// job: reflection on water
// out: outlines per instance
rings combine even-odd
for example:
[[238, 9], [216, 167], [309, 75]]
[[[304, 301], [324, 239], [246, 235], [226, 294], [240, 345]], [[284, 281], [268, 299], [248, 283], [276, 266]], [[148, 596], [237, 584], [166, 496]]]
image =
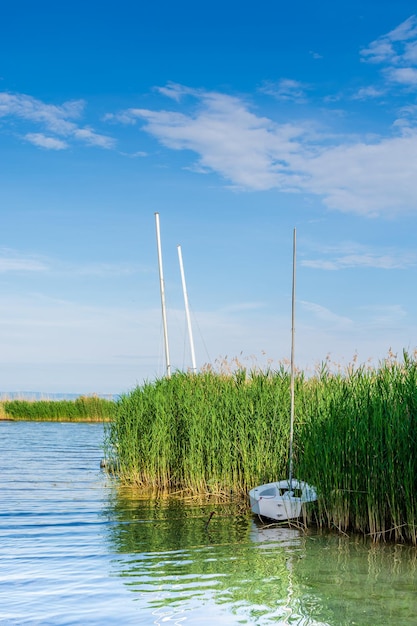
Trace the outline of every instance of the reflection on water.
[[[12, 422], [0, 422], [0, 587], [2, 596], [0, 600], [0, 623], [14, 625], [121, 624], [118, 606], [122, 605], [126, 594], [125, 585], [109, 576], [111, 556], [106, 543], [107, 525], [101, 514], [109, 492], [104, 475], [99, 472], [100, 449], [104, 428], [99, 424], [59, 424]], [[134, 617], [138, 612], [127, 607], [126, 614]]]
[[389, 624], [416, 625], [417, 552], [415, 548], [395, 545], [374, 545], [360, 538], [302, 532], [296, 529], [259, 525], [241, 503], [201, 502], [176, 496], [157, 500], [138, 496], [137, 492], [122, 487], [99, 470], [103, 432], [102, 425], [0, 422], [0, 500], [0, 581], [1, 585], [0, 624], [98, 624], [262, 625], [271, 624], [310, 626], [375, 626]]
[[275, 618], [275, 623], [285, 623], [282, 619], [290, 612], [287, 604], [288, 586], [291, 575], [288, 559], [303, 549], [305, 538], [298, 530], [275, 529], [274, 543], [269, 551], [270, 558], [258, 547], [262, 531], [258, 530], [246, 510], [241, 512], [239, 504], [212, 503], [199, 504], [176, 497], [154, 501], [139, 499], [125, 489], [120, 489], [118, 502], [113, 502], [109, 513], [116, 513], [121, 523], [112, 527], [109, 537], [112, 543], [125, 557], [119, 573], [126, 579], [126, 583], [152, 611], [154, 616], [160, 615], [163, 621], [182, 618], [194, 624], [213, 624], [213, 611], [224, 624], [261, 623], [262, 617]]
[[[195, 624], [213, 624], [213, 606], [220, 624], [245, 624], [352, 625], [365, 626], [389, 624], [415, 625], [417, 608], [415, 593], [417, 578], [417, 553], [414, 547], [396, 545], [375, 545], [362, 538], [302, 532], [298, 529], [261, 525], [233, 504], [195, 504], [177, 498], [155, 501], [138, 498], [134, 491], [119, 489], [114, 492], [110, 511], [121, 522], [111, 528], [109, 539], [124, 559], [118, 562], [119, 574], [124, 578], [128, 587], [152, 613], [157, 625], [174, 620]], [[221, 607], [225, 609], [226, 621], [221, 621]], [[213, 509], [215, 514], [207, 524]]]

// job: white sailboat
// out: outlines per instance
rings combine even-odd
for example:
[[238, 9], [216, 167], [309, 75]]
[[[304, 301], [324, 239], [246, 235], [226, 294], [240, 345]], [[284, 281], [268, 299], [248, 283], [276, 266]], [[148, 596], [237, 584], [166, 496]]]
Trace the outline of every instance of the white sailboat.
[[293, 436], [294, 414], [294, 380], [295, 376], [294, 355], [295, 308], [296, 264], [296, 228], [293, 232], [293, 269], [292, 292], [291, 367], [291, 404], [290, 427], [289, 468], [289, 478], [274, 482], [268, 483], [254, 488], [249, 491], [250, 505], [253, 513], [263, 517], [278, 521], [285, 521], [301, 517], [305, 504], [317, 500], [316, 489], [306, 483], [293, 477]]

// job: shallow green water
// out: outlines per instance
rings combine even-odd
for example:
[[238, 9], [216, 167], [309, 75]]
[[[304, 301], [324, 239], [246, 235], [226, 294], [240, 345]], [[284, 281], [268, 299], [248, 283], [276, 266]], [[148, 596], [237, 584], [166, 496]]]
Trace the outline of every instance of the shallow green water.
[[417, 551], [413, 547], [389, 545], [376, 546], [362, 539], [304, 533], [294, 529], [260, 526], [240, 504], [201, 503], [177, 497], [155, 501], [140, 496], [134, 491], [123, 488], [99, 470], [103, 429], [98, 424], [61, 424], [0, 422], [0, 624], [159, 624], [221, 625], [248, 624], [346, 625], [375, 626], [389, 624], [408, 626], [417, 624]]
[[214, 624], [213, 611], [221, 624], [325, 624], [338, 625], [417, 624], [417, 551], [412, 547], [389, 545], [375, 545], [361, 538], [302, 532], [296, 529], [262, 526], [236, 505], [197, 505], [177, 499], [154, 502], [141, 500], [125, 490], [115, 491], [109, 513], [123, 523], [114, 526], [109, 536], [110, 542], [124, 558], [118, 560], [117, 569], [129, 588], [154, 614], [195, 624]]

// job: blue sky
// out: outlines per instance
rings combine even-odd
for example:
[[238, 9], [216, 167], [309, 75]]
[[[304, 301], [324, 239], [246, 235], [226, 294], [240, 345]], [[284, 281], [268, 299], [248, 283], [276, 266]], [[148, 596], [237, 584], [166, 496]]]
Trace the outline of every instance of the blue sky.
[[125, 0], [94, 3], [16, 0], [3, 9], [0, 31], [0, 390], [82, 393], [121, 393], [165, 373], [154, 213], [160, 216], [171, 363], [173, 370], [191, 367], [177, 246], [181, 244], [198, 366], [237, 359], [247, 367], [277, 366], [290, 355], [292, 230], [297, 229], [296, 365], [310, 372], [324, 360], [346, 367], [351, 361], [378, 363], [390, 353], [414, 352], [417, 342], [416, 250], [417, 202], [417, 12], [412, 1], [291, 2], [169, 2], [141, 3]]

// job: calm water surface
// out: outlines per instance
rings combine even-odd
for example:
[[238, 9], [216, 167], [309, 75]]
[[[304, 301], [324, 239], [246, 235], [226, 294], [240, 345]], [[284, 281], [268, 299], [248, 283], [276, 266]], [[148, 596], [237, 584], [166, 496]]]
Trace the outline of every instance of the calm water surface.
[[303, 533], [292, 529], [259, 526], [238, 504], [201, 504], [177, 497], [156, 501], [140, 497], [134, 491], [122, 488], [99, 469], [103, 436], [103, 425], [0, 422], [0, 624], [81, 625], [131, 624], [184, 625], [287, 624], [305, 626], [384, 625], [417, 626], [417, 551], [411, 547], [387, 545], [375, 546], [361, 539]]

